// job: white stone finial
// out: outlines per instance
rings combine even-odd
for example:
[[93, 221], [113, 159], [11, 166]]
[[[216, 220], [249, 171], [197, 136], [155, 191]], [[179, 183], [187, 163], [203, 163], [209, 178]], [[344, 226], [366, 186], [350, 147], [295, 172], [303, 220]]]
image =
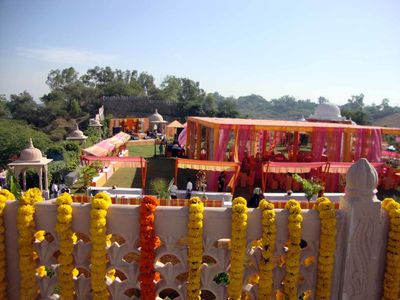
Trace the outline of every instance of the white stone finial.
[[33, 142], [31, 137], [29, 140], [29, 143], [28, 148], [34, 148]]
[[[378, 175], [376, 169], [369, 163], [367, 159], [363, 158], [359, 160], [350, 167], [346, 177], [346, 195], [351, 196], [355, 195], [366, 196], [374, 196], [376, 193], [376, 187], [378, 183]], [[368, 199], [368, 197], [361, 197], [358, 199]]]
[[158, 110], [159, 109], [155, 108], [155, 114], [158, 114]]

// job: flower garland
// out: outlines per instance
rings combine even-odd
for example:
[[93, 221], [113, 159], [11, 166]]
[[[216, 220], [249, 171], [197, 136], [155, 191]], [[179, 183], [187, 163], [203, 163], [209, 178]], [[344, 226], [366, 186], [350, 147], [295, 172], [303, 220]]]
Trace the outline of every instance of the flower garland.
[[107, 234], [106, 219], [108, 207], [111, 203], [111, 197], [106, 193], [100, 191], [92, 200], [92, 204], [90, 214], [91, 218], [90, 227], [90, 235], [92, 243], [91, 262], [91, 279], [93, 299], [108, 299], [109, 295], [106, 284], [106, 269], [107, 261], [106, 257], [107, 253]]
[[34, 218], [35, 210], [34, 204], [43, 200], [41, 192], [38, 188], [32, 188], [25, 192], [20, 200], [20, 205], [18, 211], [17, 222], [17, 226], [19, 234], [18, 245], [19, 243], [19, 265], [21, 278], [20, 281], [20, 298], [29, 300], [32, 299], [36, 299], [37, 289], [35, 283], [35, 276], [36, 272], [35, 263], [33, 256], [34, 251], [33, 242], [35, 231], [35, 222]]
[[194, 197], [190, 199], [189, 213], [188, 230], [188, 263], [189, 267], [188, 282], [188, 299], [200, 299], [201, 289], [201, 284], [200, 280], [201, 274], [201, 267], [203, 252], [203, 246], [202, 242], [203, 238], [203, 215], [204, 205], [199, 197]]
[[262, 236], [261, 240], [262, 254], [262, 258], [260, 264], [259, 284], [258, 295], [258, 299], [272, 299], [273, 291], [273, 273], [274, 263], [273, 256], [275, 247], [276, 233], [275, 213], [274, 208], [274, 204], [267, 201], [264, 199], [259, 202], [259, 208], [262, 212]]
[[142, 200], [140, 207], [140, 245], [141, 249], [140, 254], [140, 273], [139, 278], [141, 289], [141, 300], [155, 300], [155, 271], [154, 267], [155, 251], [159, 244], [159, 240], [155, 233], [154, 224], [154, 213], [156, 208], [159, 204], [159, 200], [155, 197], [151, 196], [145, 196]]
[[15, 197], [13, 193], [12, 193], [8, 190], [3, 188], [3, 189], [0, 190], [0, 195], [3, 195], [6, 199], [7, 200], [15, 200]]
[[246, 249], [247, 220], [247, 202], [243, 197], [238, 197], [233, 200], [232, 205], [232, 222], [231, 245], [231, 264], [229, 273], [229, 277], [230, 283], [228, 287], [228, 293], [229, 299], [241, 299], [242, 290], [244, 267], [244, 260]]
[[396, 200], [389, 198], [383, 200], [382, 206], [388, 213], [390, 221], [390, 225], [387, 244], [386, 255], [386, 266], [383, 285], [383, 300], [397, 300], [400, 292], [400, 281], [399, 283], [400, 272], [400, 204], [395, 201]]
[[292, 199], [287, 202], [285, 208], [289, 210], [288, 223], [289, 240], [288, 243], [288, 252], [286, 262], [286, 273], [283, 282], [283, 292], [287, 300], [298, 300], [297, 289], [298, 278], [299, 272], [300, 256], [301, 246], [300, 248], [301, 238], [301, 227], [303, 219], [301, 215], [301, 209], [300, 205], [298, 201]]
[[56, 202], [58, 206], [57, 211], [57, 222], [56, 229], [59, 239], [59, 245], [60, 255], [58, 256], [59, 270], [59, 280], [61, 291], [60, 295], [62, 299], [73, 299], [74, 288], [73, 273], [74, 268], [73, 263], [73, 252], [74, 244], [72, 226], [72, 206], [71, 208], [72, 198], [68, 193], [63, 193], [57, 198]]
[[315, 299], [330, 299], [333, 266], [334, 262], [334, 256], [336, 245], [336, 212], [333, 203], [326, 197], [317, 198], [315, 209], [319, 212], [320, 222], [320, 238], [318, 262], [317, 283]]

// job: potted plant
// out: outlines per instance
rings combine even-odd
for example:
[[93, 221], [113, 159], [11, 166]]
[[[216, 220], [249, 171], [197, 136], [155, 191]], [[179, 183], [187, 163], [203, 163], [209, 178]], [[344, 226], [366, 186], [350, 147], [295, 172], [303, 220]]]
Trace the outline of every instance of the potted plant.
[[167, 181], [165, 179], [161, 178], [156, 178], [152, 180], [150, 184], [152, 192], [153, 193], [158, 196], [159, 199], [168, 199], [170, 198]]
[[303, 191], [305, 194], [308, 201], [310, 201], [314, 195], [317, 195], [319, 191], [323, 190], [323, 186], [316, 180], [312, 178], [311, 180], [305, 179], [301, 177], [301, 176], [297, 174], [294, 174], [292, 175], [293, 179], [302, 184], [303, 190]]

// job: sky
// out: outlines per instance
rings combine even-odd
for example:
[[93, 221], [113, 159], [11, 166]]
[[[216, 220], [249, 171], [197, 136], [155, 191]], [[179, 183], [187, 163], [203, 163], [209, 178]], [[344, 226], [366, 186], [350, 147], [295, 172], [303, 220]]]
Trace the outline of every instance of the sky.
[[272, 1], [268, 0], [251, 1], [221, 0], [182, 1], [160, 0], [123, 1], [33, 0], [26, 1], [12, 0], [0, 0], [0, 94], [10, 95], [27, 90], [37, 100], [49, 90], [45, 83], [49, 70], [74, 67], [81, 75], [94, 66], [109, 66], [113, 68], [144, 71], [154, 76], [159, 85], [167, 74], [199, 81], [201, 87], [208, 92], [218, 91], [221, 95], [238, 97], [255, 93], [269, 99], [287, 95], [314, 101], [321, 95], [338, 104], [344, 104], [353, 95], [365, 94], [365, 104], [379, 104], [384, 97], [390, 99], [390, 105], [400, 106], [400, 0], [329, 1], [315, 0]]

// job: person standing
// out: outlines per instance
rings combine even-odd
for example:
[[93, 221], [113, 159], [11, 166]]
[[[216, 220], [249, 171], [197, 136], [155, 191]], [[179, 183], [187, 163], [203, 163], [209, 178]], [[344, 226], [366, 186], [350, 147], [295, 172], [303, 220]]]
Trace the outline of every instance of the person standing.
[[59, 189], [58, 186], [54, 181], [51, 185], [51, 194], [53, 198], [54, 198], [58, 197], [58, 193]]
[[192, 183], [190, 178], [187, 178], [186, 194], [186, 199], [190, 199], [191, 197], [193, 187], [193, 183]]
[[174, 182], [170, 187], [169, 190], [170, 195], [171, 199], [177, 199], [177, 191], [178, 189]]

